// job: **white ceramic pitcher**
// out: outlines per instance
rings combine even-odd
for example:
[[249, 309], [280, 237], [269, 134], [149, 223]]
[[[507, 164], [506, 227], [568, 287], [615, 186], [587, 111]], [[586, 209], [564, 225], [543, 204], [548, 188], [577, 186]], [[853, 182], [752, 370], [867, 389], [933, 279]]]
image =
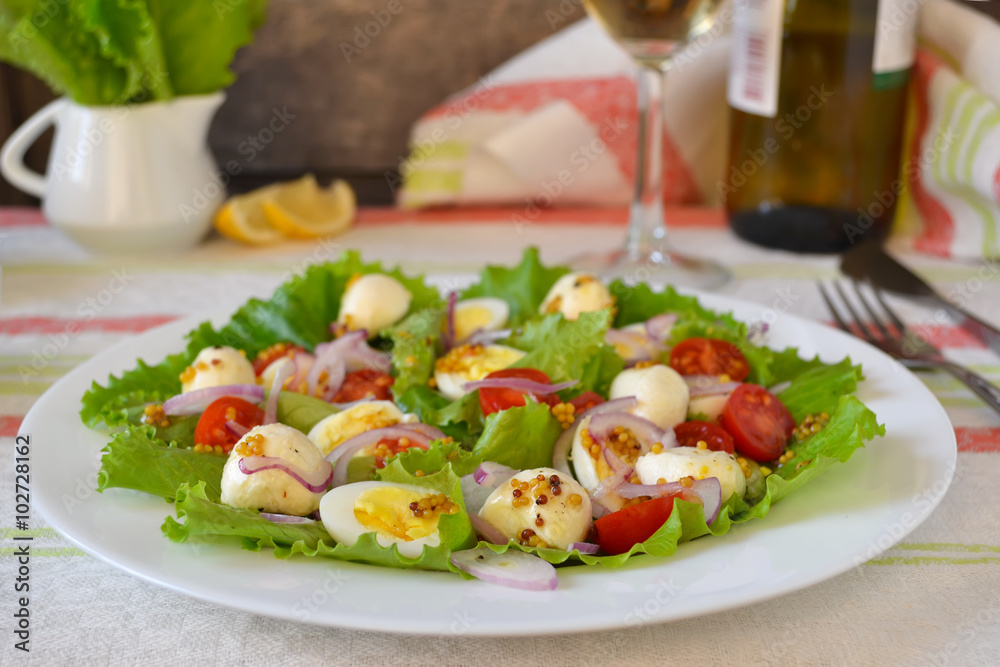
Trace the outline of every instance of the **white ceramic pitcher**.
[[[154, 252], [184, 249], [196, 244], [207, 232], [214, 212], [227, 195], [206, 142], [209, 123], [224, 99], [223, 92], [208, 95], [181, 97], [170, 101], [121, 106], [86, 107], [61, 98], [41, 109], [12, 134], [0, 152], [0, 169], [7, 180], [25, 192], [42, 198], [45, 217], [85, 248], [101, 252]], [[55, 125], [55, 136], [45, 176], [27, 169], [22, 161], [26, 150], [49, 125]]]

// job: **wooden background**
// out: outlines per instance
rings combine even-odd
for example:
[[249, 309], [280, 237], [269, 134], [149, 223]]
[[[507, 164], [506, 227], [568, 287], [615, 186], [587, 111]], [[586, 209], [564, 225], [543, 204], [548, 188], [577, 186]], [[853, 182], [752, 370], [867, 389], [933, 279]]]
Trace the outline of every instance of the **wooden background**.
[[[567, 19], [556, 30], [584, 16], [581, 0], [399, 0], [403, 8], [357, 54], [354, 40], [377, 11], [385, 22], [388, 0], [271, 0], [268, 20], [253, 43], [238, 54], [234, 66], [238, 76], [212, 126], [209, 141], [220, 164], [237, 159], [243, 169], [229, 189], [238, 191], [312, 171], [323, 181], [336, 177], [348, 178], [363, 203], [390, 203], [392, 197], [383, 172], [397, 169], [405, 153], [410, 125], [424, 112], [449, 95], [463, 89], [523, 49], [554, 33], [545, 12], [563, 12]], [[54, 95], [28, 74], [0, 64], [0, 141]], [[268, 124], [276, 108], [297, 116], [279, 136], [250, 161], [239, 145]], [[0, 205], [35, 203], [0, 178]], [[49, 138], [45, 136], [28, 154], [28, 164], [38, 171], [44, 170]], [[341, 44], [350, 45], [350, 63]]]
[[[549, 20], [555, 14], [567, 19], [556, 30], [583, 16], [580, 0], [400, 0], [403, 10], [391, 18], [358, 53], [354, 39], [378, 11], [385, 21], [388, 0], [272, 0], [268, 20], [254, 43], [238, 54], [234, 67], [239, 75], [211, 128], [210, 143], [220, 163], [237, 159], [243, 170], [229, 189], [239, 191], [313, 171], [323, 182], [334, 177], [347, 178], [355, 188], [362, 203], [390, 203], [391, 193], [383, 173], [395, 170], [405, 154], [409, 127], [423, 112], [451, 94], [466, 87], [516, 53], [555, 32]], [[0, 141], [52, 97], [52, 93], [31, 75], [0, 64]], [[273, 142], [249, 160], [244, 141], [267, 125], [276, 108], [296, 116]], [[38, 203], [0, 179], [0, 206]], [[35, 170], [44, 171], [49, 137], [45, 137], [29, 151], [28, 162]], [[1000, 17], [1000, 2], [970, 2], [972, 6]], [[349, 45], [350, 62], [344, 52], [344, 45]]]

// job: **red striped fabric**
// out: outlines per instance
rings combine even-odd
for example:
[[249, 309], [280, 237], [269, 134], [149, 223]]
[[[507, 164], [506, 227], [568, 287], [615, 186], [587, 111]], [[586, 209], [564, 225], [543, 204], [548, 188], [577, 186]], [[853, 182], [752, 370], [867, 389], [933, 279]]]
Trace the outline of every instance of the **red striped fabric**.
[[959, 452], [992, 453], [1000, 453], [1000, 427], [987, 427], [983, 428], [965, 427], [956, 427], [955, 430]]
[[33, 334], [67, 334], [74, 335], [85, 332], [132, 333], [142, 332], [177, 319], [180, 315], [145, 315], [143, 316], [109, 317], [86, 319], [46, 317], [16, 317], [0, 319], [0, 334], [14, 335]]
[[0, 228], [44, 226], [48, 224], [39, 209], [35, 208], [13, 207], [0, 207]]
[[0, 415], [0, 437], [15, 437], [19, 430], [25, 416], [13, 415]]

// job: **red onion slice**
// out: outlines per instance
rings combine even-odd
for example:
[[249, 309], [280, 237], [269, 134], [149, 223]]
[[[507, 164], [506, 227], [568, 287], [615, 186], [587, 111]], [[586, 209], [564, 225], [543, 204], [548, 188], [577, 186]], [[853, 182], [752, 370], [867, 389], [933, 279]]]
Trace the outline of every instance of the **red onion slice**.
[[469, 517], [473, 527], [478, 535], [485, 541], [493, 544], [504, 545], [508, 543], [509, 539], [502, 534], [495, 526], [480, 517], [475, 513], [470, 513]]
[[588, 425], [588, 431], [595, 442], [602, 444], [607, 443], [613, 430], [618, 427], [626, 428], [635, 436], [641, 447], [641, 454], [645, 454], [654, 443], [660, 442], [666, 447], [670, 446], [670, 437], [665, 438], [669, 442], [664, 442], [666, 432], [648, 420], [626, 412], [618, 412], [614, 413], [603, 413], [592, 417]]
[[495, 488], [501, 483], [516, 475], [519, 471], [504, 465], [489, 461], [484, 461], [476, 470], [473, 474], [475, 482], [480, 485]]
[[315, 523], [315, 520], [305, 517], [284, 514], [260, 512], [259, 516], [274, 523], [293, 524], [311, 524]]
[[277, 422], [277, 407], [279, 396], [285, 385], [286, 380], [294, 374], [294, 364], [285, 363], [279, 366], [275, 373], [268, 395], [265, 408], [264, 425]]
[[589, 494], [592, 502], [592, 515], [595, 519], [617, 510], [619, 505], [609, 503], [617, 493], [617, 489], [626, 483], [633, 472], [630, 467], [627, 472], [616, 472], [601, 481], [595, 489]]
[[646, 485], [639, 485], [628, 483], [624, 483], [617, 488], [617, 493], [624, 498], [634, 498], [646, 496], [655, 498], [670, 495], [680, 496], [683, 500], [693, 501], [696, 496], [703, 506], [706, 523], [711, 524], [717, 516], [722, 503], [721, 492], [721, 485], [718, 478], [712, 477], [694, 481], [690, 487], [686, 487], [677, 482], [669, 482], [664, 484]]
[[264, 389], [256, 384], [234, 384], [206, 388], [176, 395], [161, 404], [165, 414], [171, 416], [184, 416], [193, 415], [203, 412], [212, 402], [222, 397], [237, 397], [253, 403], [258, 403], [264, 399]]
[[575, 435], [581, 421], [586, 417], [607, 412], [625, 411], [636, 406], [638, 400], [634, 397], [623, 397], [596, 405], [577, 416], [569, 428], [565, 429], [556, 442], [553, 452], [553, 468], [568, 475], [573, 476], [568, 463], [569, 455]]
[[377, 399], [373, 396], [369, 395], [355, 401], [343, 403], [339, 403], [331, 402], [331, 405], [339, 411], [343, 411], [360, 404], [371, 402]]
[[464, 383], [462, 388], [466, 393], [483, 388], [510, 389], [516, 391], [538, 395], [549, 395], [573, 386], [579, 382], [575, 380], [553, 384], [546, 384], [522, 378], [493, 378]]
[[668, 348], [663, 344], [638, 331], [621, 329], [609, 329], [605, 335], [605, 342], [614, 346], [623, 346], [627, 348], [629, 353], [621, 356], [629, 363], [633, 364], [640, 361], [646, 361], [656, 359]]
[[238, 438], [241, 438], [248, 433], [251, 429], [233, 420], [227, 420], [225, 423], [225, 427], [228, 432]]
[[280, 457], [257, 456], [239, 458], [238, 465], [241, 472], [248, 475], [271, 469], [275, 469], [283, 471], [312, 493], [324, 493], [330, 485], [333, 475], [333, 466], [324, 460], [316, 471], [306, 472], [290, 464]]
[[673, 313], [664, 313], [653, 317], [646, 321], [645, 326], [646, 332], [649, 337], [660, 342], [665, 341], [674, 325], [678, 319], [678, 315]]
[[367, 331], [363, 329], [349, 332], [332, 341], [317, 345], [315, 351], [318, 358], [341, 359], [344, 363], [347, 371], [351, 372], [364, 369], [371, 369], [381, 372], [388, 372], [391, 367], [391, 360], [390, 355], [371, 348], [367, 341]]
[[477, 514], [482, 508], [489, 497], [495, 491], [495, 487], [489, 486], [481, 485], [476, 482], [473, 474], [462, 476], [460, 481], [464, 500], [467, 512], [471, 515]]
[[509, 549], [503, 553], [496, 553], [487, 547], [479, 547], [453, 553], [450, 559], [451, 564], [462, 571], [484, 581], [499, 585], [523, 590], [536, 591], [555, 590], [558, 584], [557, 574], [553, 565], [534, 555], [513, 549]]
[[768, 392], [776, 396], [787, 389], [792, 385], [791, 381], [784, 381], [776, 384], [766, 389]]
[[448, 294], [447, 308], [445, 324], [445, 331], [441, 341], [445, 351], [452, 349], [456, 344], [455, 309], [458, 297], [457, 292], [453, 291]]
[[391, 440], [405, 438], [410, 439], [414, 446], [427, 450], [433, 438], [414, 428], [415, 424], [399, 424], [392, 426], [369, 430], [348, 439], [335, 447], [325, 458], [329, 463], [335, 463], [333, 475], [333, 487], [341, 486], [346, 482], [348, 466], [351, 458], [360, 450], [376, 444], [385, 439]]
[[509, 337], [513, 333], [513, 329], [486, 330], [476, 329], [468, 338], [465, 342], [470, 345], [488, 345]]
[[622, 475], [626, 477], [630, 476], [634, 472], [633, 468], [621, 460], [609, 447], [602, 445], [602, 449], [604, 457], [613, 473]]
[[689, 386], [689, 394], [691, 398], [719, 395], [725, 395], [731, 393], [743, 383], [738, 382], [727, 382], [723, 383], [719, 383], [709, 386]]
[[600, 548], [597, 544], [586, 542], [574, 542], [569, 545], [567, 551], [578, 551], [582, 554], [593, 555], [598, 553]]

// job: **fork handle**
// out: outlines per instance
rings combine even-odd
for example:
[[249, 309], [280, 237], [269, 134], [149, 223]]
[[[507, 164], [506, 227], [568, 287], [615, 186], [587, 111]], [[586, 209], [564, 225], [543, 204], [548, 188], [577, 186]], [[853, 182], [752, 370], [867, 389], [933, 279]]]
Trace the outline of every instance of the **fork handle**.
[[948, 372], [965, 384], [983, 400], [996, 412], [1000, 415], [1000, 388], [998, 388], [976, 373], [966, 368], [950, 362], [943, 362], [939, 367]]

